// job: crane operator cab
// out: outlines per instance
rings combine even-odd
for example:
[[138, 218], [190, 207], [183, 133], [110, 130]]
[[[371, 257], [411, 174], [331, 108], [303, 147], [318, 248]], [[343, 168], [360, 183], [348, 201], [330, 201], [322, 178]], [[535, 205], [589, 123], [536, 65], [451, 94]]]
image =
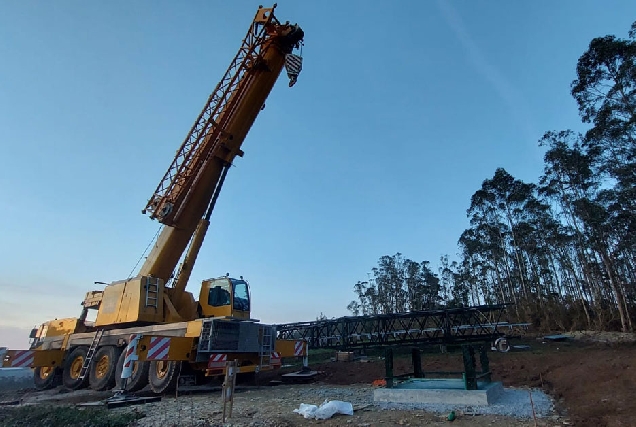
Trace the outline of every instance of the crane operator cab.
[[202, 283], [199, 299], [198, 309], [200, 317], [231, 317], [241, 319], [250, 319], [250, 302], [249, 285], [243, 278], [237, 279], [226, 276], [218, 278], [205, 280]]

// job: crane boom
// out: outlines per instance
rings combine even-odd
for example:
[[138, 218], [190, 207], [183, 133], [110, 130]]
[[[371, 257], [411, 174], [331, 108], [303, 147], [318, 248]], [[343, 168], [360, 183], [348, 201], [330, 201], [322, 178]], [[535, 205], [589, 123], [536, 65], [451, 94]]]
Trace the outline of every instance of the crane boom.
[[[164, 225], [156, 243], [139, 272], [139, 276], [152, 276], [168, 281], [192, 237], [212, 198], [223, 171], [237, 155], [242, 157], [241, 145], [268, 96], [293, 49], [301, 44], [304, 34], [298, 26], [287, 23], [281, 24], [274, 15], [275, 5], [271, 8], [260, 7], [237, 54], [214, 91], [176, 154], [174, 159], [143, 211]], [[295, 81], [295, 76], [291, 76], [290, 87]]]

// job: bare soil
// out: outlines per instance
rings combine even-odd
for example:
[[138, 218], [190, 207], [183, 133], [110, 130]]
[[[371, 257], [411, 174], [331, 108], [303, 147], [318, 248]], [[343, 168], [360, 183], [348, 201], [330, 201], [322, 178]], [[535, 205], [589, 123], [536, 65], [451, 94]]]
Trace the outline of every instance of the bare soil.
[[[489, 353], [490, 367], [494, 374], [493, 380], [502, 381], [505, 387], [529, 387], [542, 389], [555, 399], [559, 413], [570, 418], [577, 425], [606, 427], [636, 426], [636, 343], [614, 343], [616, 339], [606, 338], [604, 343], [593, 341], [548, 342], [540, 340], [527, 341], [532, 350], [506, 353]], [[384, 362], [377, 359], [369, 363], [351, 362], [338, 362], [315, 365], [311, 367], [325, 372], [322, 381], [331, 384], [368, 384], [385, 376]], [[422, 354], [422, 360], [425, 371], [462, 370], [462, 355], [455, 353]], [[413, 371], [410, 358], [405, 356], [394, 359], [394, 375]]]

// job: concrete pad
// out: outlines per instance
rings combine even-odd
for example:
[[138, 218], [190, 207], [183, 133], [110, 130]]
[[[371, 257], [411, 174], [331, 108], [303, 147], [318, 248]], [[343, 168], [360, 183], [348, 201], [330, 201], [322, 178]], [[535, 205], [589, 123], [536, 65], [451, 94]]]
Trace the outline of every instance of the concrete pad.
[[478, 390], [465, 390], [464, 383], [461, 379], [413, 379], [399, 384], [394, 388], [381, 388], [374, 390], [374, 402], [391, 403], [421, 404], [436, 403], [460, 405], [475, 405], [482, 406], [494, 403], [503, 392], [503, 387], [501, 382], [483, 383], [478, 383]]
[[29, 368], [0, 368], [0, 391], [9, 391], [34, 387], [33, 376], [33, 371]]
[[317, 371], [301, 371], [303, 370], [286, 374], [281, 376], [284, 381], [295, 382], [305, 382], [310, 381], [320, 373]]

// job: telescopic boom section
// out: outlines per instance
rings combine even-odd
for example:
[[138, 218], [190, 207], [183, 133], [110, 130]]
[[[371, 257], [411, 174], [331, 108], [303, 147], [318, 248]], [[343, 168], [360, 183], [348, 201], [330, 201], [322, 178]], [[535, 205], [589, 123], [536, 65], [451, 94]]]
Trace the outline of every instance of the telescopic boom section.
[[287, 23], [281, 24], [274, 15], [275, 4], [272, 8], [260, 7], [238, 52], [178, 151], [172, 163], [143, 211], [164, 225], [155, 245], [139, 272], [140, 275], [151, 275], [168, 281], [193, 235], [200, 220], [204, 215], [225, 167], [230, 164], [237, 155], [242, 156], [241, 145], [267, 98], [285, 64], [287, 56], [302, 43], [304, 33], [298, 26]]

